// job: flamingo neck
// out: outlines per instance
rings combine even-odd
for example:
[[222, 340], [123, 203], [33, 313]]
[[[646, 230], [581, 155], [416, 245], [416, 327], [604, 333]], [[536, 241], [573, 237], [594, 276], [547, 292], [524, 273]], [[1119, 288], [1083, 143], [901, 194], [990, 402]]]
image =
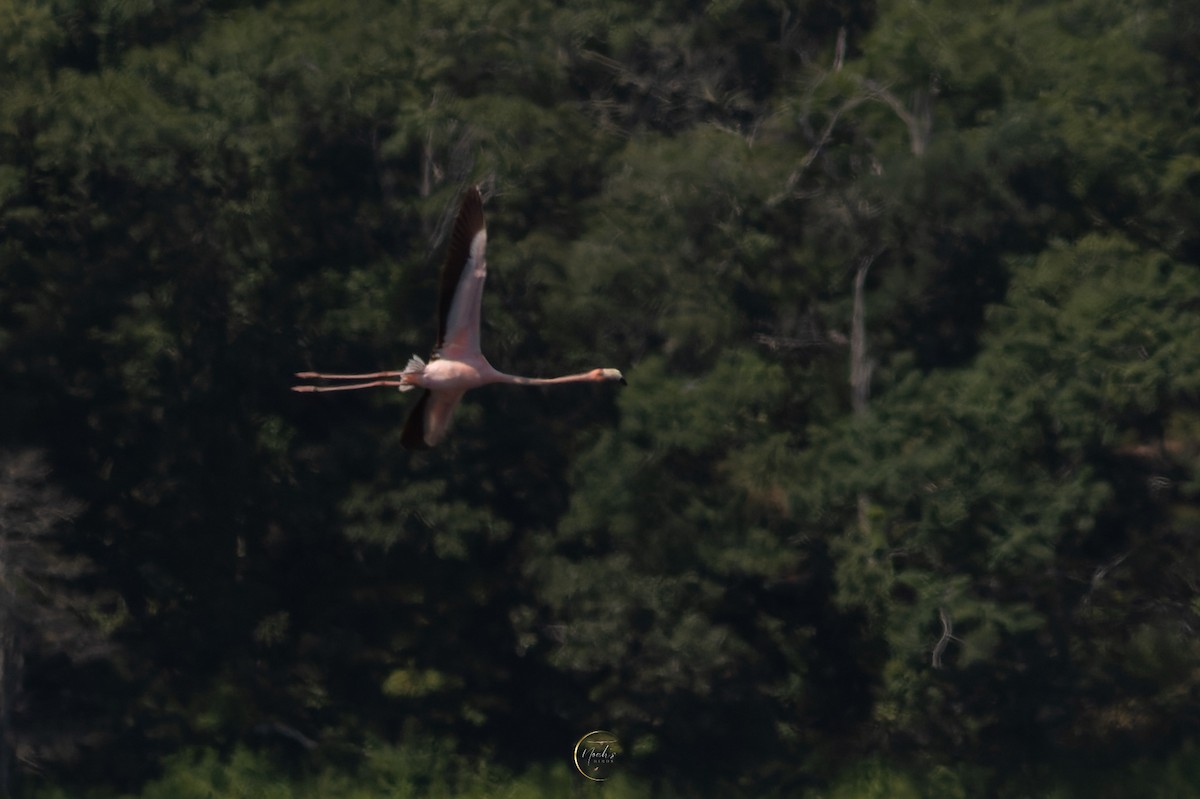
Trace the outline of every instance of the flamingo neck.
[[514, 385], [535, 386], [552, 385], [579, 382], [591, 382], [597, 380], [591, 372], [582, 373], [550, 378], [535, 378], [497, 373], [495, 382]]

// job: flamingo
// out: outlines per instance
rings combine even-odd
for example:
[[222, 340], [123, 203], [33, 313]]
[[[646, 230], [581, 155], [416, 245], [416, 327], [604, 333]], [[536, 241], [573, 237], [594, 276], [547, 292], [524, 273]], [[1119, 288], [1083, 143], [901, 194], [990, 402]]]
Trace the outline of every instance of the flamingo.
[[296, 378], [359, 381], [341, 385], [295, 385], [291, 390], [299, 392], [323, 392], [364, 389], [376, 387], [397, 387], [402, 393], [419, 387], [424, 391], [409, 413], [401, 437], [402, 446], [408, 449], [427, 449], [441, 442], [448, 431], [453, 413], [466, 391], [494, 383], [529, 386], [541, 386], [588, 382], [627, 382], [616, 368], [598, 368], [585, 372], [550, 378], [534, 378], [505, 374], [492, 367], [480, 350], [480, 308], [486, 273], [486, 232], [481, 195], [476, 185], [464, 192], [440, 276], [437, 343], [427, 364], [414, 354], [403, 370], [355, 374], [335, 374], [316, 372], [297, 372]]

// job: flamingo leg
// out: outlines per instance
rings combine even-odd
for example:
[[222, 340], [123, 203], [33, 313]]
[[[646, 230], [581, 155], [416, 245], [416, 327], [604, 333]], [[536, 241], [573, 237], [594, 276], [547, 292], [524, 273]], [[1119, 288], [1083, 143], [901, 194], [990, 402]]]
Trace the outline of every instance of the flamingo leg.
[[399, 380], [377, 380], [373, 381], [346, 385], [328, 386], [298, 385], [292, 387], [292, 390], [298, 392], [326, 392], [363, 389], [382, 386], [395, 387], [401, 387], [407, 384]]
[[402, 371], [383, 371], [370, 373], [354, 374], [338, 374], [314, 372], [299, 372], [295, 373], [295, 377], [302, 379], [337, 379], [366, 380], [382, 379], [393, 377], [399, 377], [405, 373]]

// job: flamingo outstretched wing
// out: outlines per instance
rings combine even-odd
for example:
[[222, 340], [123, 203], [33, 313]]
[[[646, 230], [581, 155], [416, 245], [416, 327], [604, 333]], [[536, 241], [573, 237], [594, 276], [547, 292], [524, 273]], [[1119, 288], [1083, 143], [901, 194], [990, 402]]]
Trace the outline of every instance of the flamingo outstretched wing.
[[430, 363], [426, 364], [414, 356], [404, 370], [355, 374], [300, 372], [297, 377], [307, 379], [357, 380], [366, 382], [332, 386], [296, 385], [292, 389], [299, 392], [343, 391], [383, 386], [396, 387], [403, 391], [420, 385], [424, 390], [408, 415], [401, 437], [402, 446], [409, 449], [426, 449], [439, 443], [448, 432], [453, 412], [468, 389], [491, 383], [504, 383], [516, 385], [553, 385], [582, 382], [625, 381], [618, 369], [604, 368], [553, 378], [533, 378], [502, 374], [490, 366], [480, 350], [480, 309], [486, 273], [486, 231], [482, 199], [478, 187], [471, 187], [463, 195], [451, 235], [446, 259], [441, 269], [437, 315], [438, 328], [436, 345]]
[[481, 197], [478, 187], [473, 186], [464, 193], [451, 237], [446, 259], [441, 271], [438, 312], [438, 335], [435, 353], [444, 357], [465, 360], [480, 354], [479, 330], [481, 301], [486, 274], [486, 230]]

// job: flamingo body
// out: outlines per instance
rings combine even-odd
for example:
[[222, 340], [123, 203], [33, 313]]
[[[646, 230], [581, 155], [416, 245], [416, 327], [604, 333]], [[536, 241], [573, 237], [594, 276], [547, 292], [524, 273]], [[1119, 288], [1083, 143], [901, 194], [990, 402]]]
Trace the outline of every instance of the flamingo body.
[[429, 448], [440, 442], [448, 431], [454, 410], [467, 390], [494, 383], [518, 385], [552, 385], [579, 382], [626, 382], [620, 371], [612, 368], [598, 368], [586, 372], [553, 378], [532, 378], [505, 374], [495, 369], [482, 354], [480, 346], [480, 314], [483, 288], [486, 278], [486, 235], [481, 196], [477, 187], [471, 187], [464, 195], [459, 209], [446, 258], [441, 271], [438, 311], [438, 339], [429, 363], [414, 355], [403, 370], [360, 374], [296, 373], [299, 378], [368, 381], [334, 386], [298, 385], [292, 389], [299, 392], [323, 392], [390, 386], [405, 392], [417, 387], [425, 390], [408, 415], [401, 438], [402, 446], [411, 449]]

